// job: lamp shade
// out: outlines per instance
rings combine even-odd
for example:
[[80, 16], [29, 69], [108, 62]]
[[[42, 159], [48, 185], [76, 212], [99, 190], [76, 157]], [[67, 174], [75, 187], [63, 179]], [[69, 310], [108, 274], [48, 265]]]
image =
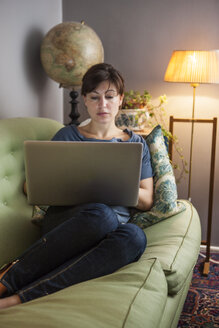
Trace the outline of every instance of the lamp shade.
[[164, 81], [171, 82], [179, 82], [196, 84], [203, 83], [219, 83], [219, 50], [212, 50], [208, 51], [173, 51], [172, 55], [170, 60], [164, 77]]

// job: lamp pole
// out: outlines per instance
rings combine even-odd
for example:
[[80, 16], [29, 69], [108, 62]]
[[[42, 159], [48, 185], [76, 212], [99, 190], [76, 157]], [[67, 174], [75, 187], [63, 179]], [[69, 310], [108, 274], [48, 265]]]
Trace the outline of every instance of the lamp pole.
[[192, 169], [192, 161], [193, 149], [194, 131], [194, 126], [195, 108], [195, 99], [196, 87], [200, 85], [196, 83], [192, 83], [191, 85], [193, 88], [193, 101], [192, 118], [192, 123], [191, 134], [190, 151], [189, 169], [189, 175], [188, 192], [188, 199], [191, 203], [191, 187]]

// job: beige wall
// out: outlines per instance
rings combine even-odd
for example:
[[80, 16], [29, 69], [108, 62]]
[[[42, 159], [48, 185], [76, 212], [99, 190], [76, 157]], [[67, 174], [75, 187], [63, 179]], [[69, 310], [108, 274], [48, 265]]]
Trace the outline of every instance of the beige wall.
[[[219, 13], [219, 0], [113, 0], [109, 1], [97, 0], [83, 0], [77, 1], [63, 0], [63, 21], [84, 21], [97, 32], [103, 43], [105, 54], [105, 61], [111, 63], [121, 71], [126, 81], [126, 89], [137, 89], [142, 90], [147, 89], [155, 98], [162, 94], [166, 93], [169, 101], [167, 107], [168, 113], [177, 117], [190, 117], [192, 109], [192, 88], [188, 85], [163, 82], [164, 73], [173, 50], [178, 49], [186, 50], [193, 49], [199, 50], [219, 49], [219, 25], [218, 21]], [[209, 170], [210, 126], [198, 126], [195, 130], [195, 142], [192, 187], [192, 201], [197, 208], [201, 218], [203, 230], [203, 239], [206, 231], [207, 204], [209, 179]], [[203, 85], [197, 88], [196, 107], [196, 116], [202, 118], [219, 117], [219, 85]], [[219, 143], [217, 139], [218, 147], [216, 165], [216, 169], [213, 216], [212, 244], [219, 246], [219, 226], [216, 221], [219, 210]], [[189, 125], [177, 125], [175, 131], [179, 137], [186, 157], [188, 153], [190, 129]], [[179, 198], [186, 198], [187, 178], [178, 186]], [[64, 114], [65, 118], [70, 109], [68, 93], [66, 91]], [[82, 118], [86, 116], [85, 110], [81, 109]]]
[[58, 88], [58, 84], [49, 79], [43, 71], [40, 61], [40, 45], [43, 37], [50, 28], [62, 21], [62, 0], [0, 0], [0, 38], [1, 42], [0, 61], [0, 119], [4, 118], [22, 116], [39, 116], [52, 118], [62, 122], [63, 120], [63, 92]]

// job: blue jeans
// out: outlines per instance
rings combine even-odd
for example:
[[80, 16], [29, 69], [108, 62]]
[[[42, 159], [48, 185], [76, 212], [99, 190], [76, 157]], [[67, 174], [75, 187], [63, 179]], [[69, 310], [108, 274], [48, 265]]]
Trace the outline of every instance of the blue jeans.
[[[114, 211], [109, 207], [103, 204], [87, 204], [73, 208], [68, 208], [64, 211], [59, 211], [58, 216], [62, 221], [65, 216], [65, 221], [52, 228], [47, 232], [23, 254], [19, 257], [17, 261], [1, 279], [2, 284], [6, 286], [8, 291], [8, 295], [18, 294], [22, 302], [26, 302], [48, 294], [50, 294], [67, 287], [84, 281], [112, 273], [123, 266], [138, 260], [144, 251], [146, 246], [146, 237], [143, 231], [137, 226], [133, 224], [120, 224]], [[57, 215], [52, 215], [48, 210], [48, 216], [53, 225], [52, 216], [57, 219]], [[47, 216], [44, 221], [47, 222]]]

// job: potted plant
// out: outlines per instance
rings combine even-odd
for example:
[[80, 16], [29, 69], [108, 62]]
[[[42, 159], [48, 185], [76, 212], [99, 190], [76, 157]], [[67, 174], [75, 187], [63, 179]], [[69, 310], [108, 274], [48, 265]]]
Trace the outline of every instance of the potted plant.
[[124, 98], [122, 106], [122, 109], [120, 109], [119, 114], [116, 121], [117, 126], [123, 128], [127, 127], [134, 130], [139, 130], [137, 131], [144, 129], [144, 127], [146, 123], [149, 118], [149, 113], [148, 115], [147, 107], [150, 101], [151, 97], [151, 95], [145, 90], [142, 94], [138, 91], [131, 90], [129, 91], [124, 93]]
[[178, 169], [180, 172], [177, 182], [181, 180], [184, 174], [184, 173], [188, 173], [187, 167], [187, 163], [184, 158], [182, 149], [179, 144], [177, 136], [171, 134], [168, 129], [167, 124], [167, 117], [165, 107], [166, 102], [167, 104], [167, 99], [166, 95], [159, 96], [159, 103], [156, 105], [152, 103], [152, 98], [150, 93], [145, 90], [141, 93], [137, 91], [130, 90], [124, 94], [124, 98], [122, 108], [119, 112], [116, 121], [117, 126], [121, 128], [129, 128], [135, 131], [139, 132], [144, 131], [145, 128], [152, 128], [159, 124], [161, 127], [164, 136], [168, 147], [168, 142], [171, 138], [174, 147], [179, 156], [181, 163], [181, 165], [172, 162], [173, 169]]
[[164, 105], [167, 103], [167, 99], [166, 95], [159, 96], [159, 102], [156, 106], [152, 102], [152, 97], [150, 93], [145, 90], [141, 93], [138, 91], [131, 90], [124, 93], [124, 98], [122, 106], [122, 109], [120, 109], [116, 122], [117, 126], [123, 128], [127, 127], [133, 130], [141, 131], [145, 128], [152, 127], [158, 124], [161, 125], [163, 132], [164, 136], [169, 139], [171, 136], [166, 126], [166, 113]]

